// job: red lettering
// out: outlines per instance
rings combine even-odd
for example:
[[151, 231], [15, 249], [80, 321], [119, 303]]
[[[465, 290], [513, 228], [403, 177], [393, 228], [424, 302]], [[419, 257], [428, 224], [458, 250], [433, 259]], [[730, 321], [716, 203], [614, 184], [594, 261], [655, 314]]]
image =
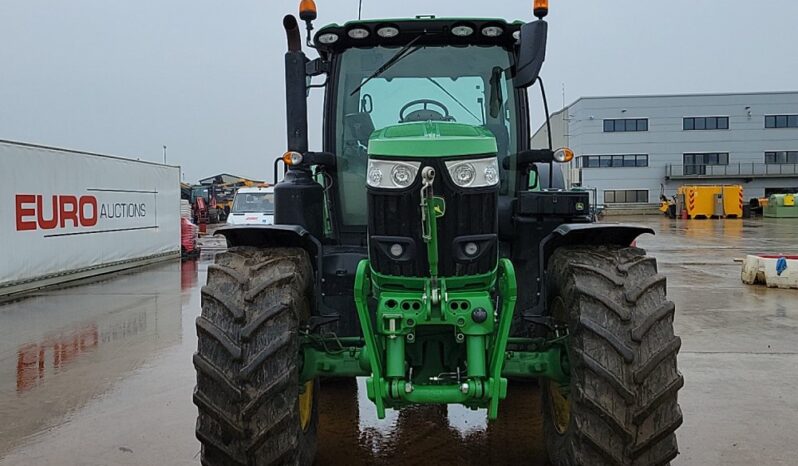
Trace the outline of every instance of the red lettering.
[[38, 225], [42, 229], [53, 229], [57, 227], [58, 223], [58, 210], [57, 206], [58, 202], [58, 196], [52, 196], [51, 211], [50, 219], [45, 219], [43, 213], [43, 195], [36, 195], [36, 205]]
[[[97, 225], [97, 199], [93, 196], [82, 196], [79, 200], [79, 212], [81, 225], [85, 227], [91, 227]], [[90, 207], [90, 212], [87, 216], [86, 207]]]
[[51, 195], [50, 216], [46, 216], [44, 195], [18, 194], [14, 197], [16, 201], [16, 231], [36, 230], [37, 228], [47, 230], [66, 227], [69, 221], [72, 227], [93, 227], [99, 222], [98, 203], [96, 197], [90, 195], [78, 197], [70, 195]]
[[25, 220], [24, 217], [32, 216], [36, 214], [35, 210], [31, 208], [25, 208], [23, 204], [31, 204], [35, 202], [35, 195], [30, 195], [16, 194], [16, 227], [17, 231], [36, 230], [36, 222], [32, 220]]
[[[67, 220], [71, 220], [74, 227], [79, 227], [78, 210], [78, 199], [74, 196], [60, 196], [59, 202], [60, 206], [60, 227], [65, 228]], [[68, 211], [67, 207], [71, 207]]]

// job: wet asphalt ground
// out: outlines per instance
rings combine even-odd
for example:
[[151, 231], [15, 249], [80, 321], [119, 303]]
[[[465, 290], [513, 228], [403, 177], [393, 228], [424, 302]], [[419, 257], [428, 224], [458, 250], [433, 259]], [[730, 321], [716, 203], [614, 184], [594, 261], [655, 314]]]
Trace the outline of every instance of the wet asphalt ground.
[[[165, 465], [198, 464], [199, 442], [194, 438], [195, 408], [190, 399], [195, 381], [191, 357], [196, 345], [194, 320], [200, 311], [199, 291], [215, 251], [208, 248], [198, 260], [163, 264], [88, 284], [39, 293], [26, 299], [0, 306], [0, 465]], [[672, 221], [662, 217], [620, 219], [652, 226], [659, 234], [642, 238], [637, 244], [659, 259], [660, 271], [668, 276], [669, 297], [677, 304], [676, 329], [683, 341], [679, 364], [687, 382], [679, 397], [685, 420], [678, 433], [681, 454], [674, 465], [760, 465], [797, 464], [798, 397], [793, 394], [798, 383], [798, 291], [744, 286], [740, 281], [740, 265], [732, 260], [753, 252], [798, 253], [798, 220], [782, 219]], [[322, 392], [318, 464], [547, 464], [539, 414], [538, 389], [533, 385], [511, 385], [509, 399], [503, 402], [499, 421], [487, 424], [484, 412], [455, 408], [424, 407], [389, 413], [387, 420], [378, 421], [361, 382], [325, 383]]]

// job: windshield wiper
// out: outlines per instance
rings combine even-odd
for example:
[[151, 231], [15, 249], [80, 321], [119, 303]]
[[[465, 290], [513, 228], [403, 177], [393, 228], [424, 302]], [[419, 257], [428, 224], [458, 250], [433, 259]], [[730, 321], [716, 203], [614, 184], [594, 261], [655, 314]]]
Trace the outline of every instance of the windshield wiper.
[[425, 78], [432, 83], [442, 91], [453, 100], [462, 108], [473, 117], [481, 124], [484, 124], [485, 122], [470, 110], [459, 100], [443, 86], [439, 83], [433, 79], [429, 77]]
[[352, 96], [356, 93], [372, 79], [379, 76], [391, 67], [403, 59], [421, 48], [417, 47], [412, 50], [410, 50], [414, 43], [418, 41], [423, 35], [418, 35], [399, 50], [373, 73], [368, 77], [349, 94]]

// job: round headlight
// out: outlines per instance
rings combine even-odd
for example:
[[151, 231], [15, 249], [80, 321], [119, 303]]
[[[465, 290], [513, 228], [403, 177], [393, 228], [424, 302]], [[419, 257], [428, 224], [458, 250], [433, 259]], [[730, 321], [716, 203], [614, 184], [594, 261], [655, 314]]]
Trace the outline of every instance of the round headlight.
[[486, 36], [487, 37], [496, 37], [500, 36], [503, 32], [503, 28], [496, 26], [485, 26], [481, 31], [482, 35]]
[[372, 168], [369, 172], [368, 177], [368, 181], [369, 185], [376, 187], [380, 185], [383, 177], [382, 171], [378, 168]]
[[396, 36], [400, 33], [399, 32], [398, 28], [390, 26], [386, 26], [386, 27], [379, 28], [377, 31], [378, 36], [385, 38], [391, 38]]
[[515, 40], [520, 40], [520, 30], [515, 30], [512, 35]]
[[465, 254], [469, 256], [473, 256], [477, 254], [479, 250], [478, 245], [473, 242], [469, 242], [464, 245], [464, 250]]
[[318, 39], [319, 43], [327, 45], [332, 44], [338, 41], [339, 37], [337, 34], [331, 33], [326, 33], [318, 36]]
[[457, 185], [462, 187], [467, 186], [473, 182], [476, 173], [475, 169], [473, 165], [469, 163], [464, 163], [459, 165], [454, 169], [453, 174], [453, 180]]
[[390, 248], [390, 254], [394, 257], [399, 257], [403, 254], [404, 250], [404, 249], [401, 244], [397, 243], [394, 243]]
[[455, 36], [462, 37], [466, 37], [471, 35], [475, 30], [471, 27], [466, 25], [460, 25], [452, 28], [451, 31]]
[[498, 172], [496, 167], [492, 165], [488, 165], [484, 170], [484, 174], [485, 180], [488, 184], [492, 185], [498, 183]]
[[391, 172], [393, 182], [398, 186], [403, 187], [409, 186], [413, 180], [412, 174], [409, 168], [403, 165], [396, 165], [392, 170], [392, 174]]
[[369, 34], [370, 34], [368, 30], [364, 28], [352, 28], [354, 29], [350, 29], [347, 33], [350, 38], [357, 39], [363, 39], [369, 36]]

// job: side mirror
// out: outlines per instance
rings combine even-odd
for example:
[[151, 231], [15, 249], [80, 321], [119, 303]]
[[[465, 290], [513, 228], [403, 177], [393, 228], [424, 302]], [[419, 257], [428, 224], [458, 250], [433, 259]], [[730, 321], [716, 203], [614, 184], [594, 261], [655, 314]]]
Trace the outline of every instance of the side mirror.
[[515, 87], [522, 88], [528, 87], [535, 83], [545, 59], [548, 23], [541, 19], [530, 23], [525, 24], [521, 27], [520, 34], [520, 43], [517, 62], [516, 66]]
[[534, 163], [549, 163], [554, 161], [554, 151], [547, 149], [531, 149], [522, 151], [516, 154], [515, 159], [515, 167], [511, 167], [510, 157], [505, 158], [502, 163], [504, 169], [520, 169]]

